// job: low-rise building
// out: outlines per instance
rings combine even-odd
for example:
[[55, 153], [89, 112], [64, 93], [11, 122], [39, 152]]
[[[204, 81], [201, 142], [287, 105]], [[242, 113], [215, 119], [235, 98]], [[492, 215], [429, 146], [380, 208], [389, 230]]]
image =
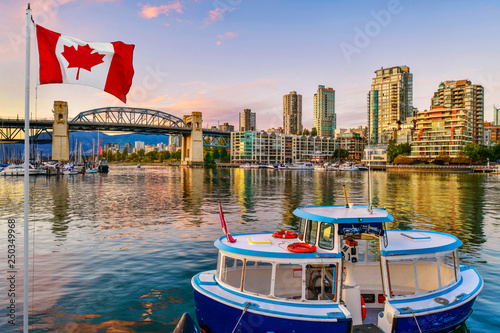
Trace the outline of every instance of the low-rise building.
[[375, 166], [386, 166], [387, 164], [387, 145], [378, 145], [374, 146], [371, 146], [364, 149], [363, 154], [362, 163], [366, 165]]
[[364, 148], [367, 143], [367, 138], [362, 135], [362, 130], [361, 132], [356, 129], [335, 129], [335, 143], [336, 147], [349, 151], [349, 155], [348, 159], [353, 160], [361, 160], [363, 155]]
[[314, 154], [321, 154], [321, 156], [332, 156], [335, 149], [335, 140], [330, 137], [322, 137], [303, 135], [290, 135], [273, 132], [244, 131], [231, 133], [231, 161], [237, 163], [277, 163], [294, 162], [304, 160], [310, 160]]
[[495, 122], [485, 122], [484, 124], [485, 144], [486, 146], [490, 146], [499, 142], [500, 142], [500, 124], [496, 125], [495, 126]]
[[467, 144], [473, 142], [473, 113], [465, 108], [446, 108], [442, 106], [434, 106], [431, 110], [418, 113], [416, 119], [416, 128], [413, 137], [410, 158], [421, 159], [432, 159], [444, 154], [451, 157], [456, 156], [463, 151], [463, 147]]

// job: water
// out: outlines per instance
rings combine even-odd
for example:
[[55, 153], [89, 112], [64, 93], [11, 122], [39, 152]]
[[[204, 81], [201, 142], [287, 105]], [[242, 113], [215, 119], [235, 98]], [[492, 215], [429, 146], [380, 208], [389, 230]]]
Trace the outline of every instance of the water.
[[[217, 211], [218, 201], [222, 202], [231, 233], [273, 231], [280, 227], [296, 228], [298, 220], [291, 214], [297, 206], [345, 204], [342, 185], [346, 185], [349, 201], [358, 204], [367, 204], [367, 173], [349, 173], [305, 171], [222, 169], [211, 170], [145, 166], [141, 167], [112, 165], [110, 174], [30, 178], [30, 327], [33, 332], [171, 332], [183, 312], [195, 315], [190, 278], [198, 272], [215, 268], [217, 253], [212, 242], [222, 235]], [[500, 288], [496, 282], [500, 272], [500, 203], [500, 175], [397, 173], [373, 172], [373, 206], [385, 206], [395, 218], [389, 228], [437, 230], [454, 234], [464, 242], [459, 254], [462, 262], [473, 265], [485, 279], [485, 288], [476, 301], [473, 314], [460, 331], [481, 332], [494, 332], [500, 325], [497, 306]], [[22, 323], [22, 258], [23, 177], [1, 177], [0, 185], [0, 332], [18, 332]], [[16, 327], [7, 324], [7, 245], [7, 221], [13, 217], [17, 223]]]

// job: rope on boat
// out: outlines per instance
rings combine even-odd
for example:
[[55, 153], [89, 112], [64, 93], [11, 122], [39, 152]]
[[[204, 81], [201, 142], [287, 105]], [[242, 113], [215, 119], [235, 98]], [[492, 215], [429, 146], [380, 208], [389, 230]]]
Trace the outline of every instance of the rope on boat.
[[243, 316], [249, 307], [250, 307], [251, 303], [249, 301], [245, 306], [243, 311], [241, 315], [232, 332], [233, 333], [234, 333], [240, 322]]
[[410, 307], [406, 307], [408, 308], [403, 308], [403, 310], [409, 310], [412, 314], [414, 318], [420, 333], [422, 333], [422, 331], [418, 323], [418, 321], [413, 311]]

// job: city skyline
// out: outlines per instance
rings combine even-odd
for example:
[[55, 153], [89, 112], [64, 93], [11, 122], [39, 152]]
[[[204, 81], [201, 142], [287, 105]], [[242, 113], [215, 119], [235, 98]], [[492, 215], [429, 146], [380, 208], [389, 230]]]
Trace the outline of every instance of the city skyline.
[[[322, 2], [320, 6], [301, 2], [223, 1], [159, 1], [139, 4], [122, 1], [87, 0], [83, 1], [56, 0], [49, 2], [31, 1], [35, 22], [49, 29], [85, 40], [106, 42], [118, 40], [137, 45], [134, 57], [135, 74], [127, 106], [157, 109], [180, 117], [192, 111], [203, 111], [204, 127], [221, 123], [238, 124], [238, 113], [247, 108], [257, 113], [257, 130], [282, 126], [282, 96], [293, 90], [303, 96], [303, 128], [313, 128], [313, 95], [319, 84], [336, 90], [337, 129], [366, 125], [367, 96], [375, 70], [406, 64], [414, 76], [414, 90], [413, 105], [422, 111], [429, 108], [435, 87], [442, 81], [467, 79], [485, 88], [485, 121], [493, 121], [493, 104], [500, 104], [500, 65], [495, 58], [500, 46], [488, 37], [490, 31], [498, 31], [500, 24], [495, 19], [500, 10], [500, 4], [491, 1], [459, 2], [364, 1], [361, 6], [346, 2]], [[4, 3], [0, 3], [0, 20], [4, 33], [0, 40], [0, 74], [4, 79], [1, 84], [2, 117], [24, 117], [25, 2]], [[48, 85], [35, 88], [35, 53], [32, 51], [32, 83], [31, 114], [40, 118], [50, 118], [54, 100], [66, 100], [69, 105], [70, 118], [82, 111], [101, 107], [125, 105], [112, 96], [89, 87], [73, 85]], [[462, 20], [468, 20], [464, 28], [443, 31], [443, 27], [455, 25]], [[283, 49], [292, 45], [300, 47], [283, 55]]]

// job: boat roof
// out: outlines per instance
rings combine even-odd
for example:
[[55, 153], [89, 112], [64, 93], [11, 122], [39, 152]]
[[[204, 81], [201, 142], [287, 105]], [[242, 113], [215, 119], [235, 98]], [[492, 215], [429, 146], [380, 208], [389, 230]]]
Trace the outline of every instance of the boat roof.
[[387, 235], [388, 241], [387, 246], [382, 245], [382, 248], [380, 252], [382, 256], [416, 255], [421, 254], [427, 254], [453, 250], [460, 247], [463, 243], [456, 237], [450, 234], [440, 232], [432, 231], [406, 230], [388, 230]]
[[293, 253], [287, 250], [287, 246], [292, 243], [299, 241], [296, 238], [292, 239], [272, 238], [272, 233], [250, 233], [248, 234], [244, 234], [232, 235], [236, 242], [234, 243], [229, 243], [225, 235], [221, 237], [214, 242], [215, 247], [221, 250], [241, 255], [249, 256], [275, 258], [294, 258], [292, 259], [307, 258], [311, 259], [318, 258], [341, 258], [341, 252], [334, 252], [317, 247], [316, 252], [310, 253]]
[[390, 222], [394, 220], [393, 216], [388, 213], [384, 208], [372, 208], [370, 212], [367, 206], [354, 206], [350, 207], [342, 206], [307, 206], [298, 208], [292, 213], [298, 217], [320, 222], [333, 223], [363, 223], [378, 222], [376, 223]]

